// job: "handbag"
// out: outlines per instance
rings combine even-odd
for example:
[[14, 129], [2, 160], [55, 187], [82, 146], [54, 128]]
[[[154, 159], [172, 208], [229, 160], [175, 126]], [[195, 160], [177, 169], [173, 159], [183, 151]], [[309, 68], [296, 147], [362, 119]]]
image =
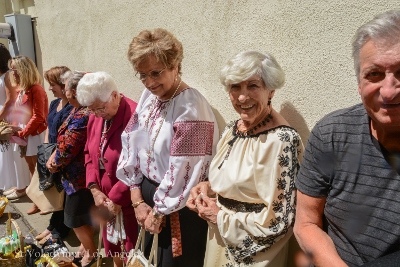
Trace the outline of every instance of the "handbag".
[[158, 240], [158, 234], [154, 234], [153, 242], [149, 256], [149, 260], [148, 258], [147, 260], [144, 254], [144, 248], [145, 230], [141, 227], [136, 244], [134, 249], [133, 249], [129, 252], [129, 256], [127, 262], [127, 267], [156, 267], [157, 265], [157, 260]]
[[60, 172], [52, 173], [49, 171], [46, 165], [47, 162], [55, 149], [57, 145], [56, 143], [44, 143], [38, 146], [37, 161], [37, 169], [39, 176], [39, 189], [42, 191], [47, 190], [54, 186], [56, 184], [60, 185], [61, 184], [60, 179]]
[[41, 213], [48, 213], [56, 211], [63, 210], [64, 200], [65, 191], [58, 192], [57, 188], [54, 186], [47, 190], [43, 191], [38, 190], [39, 188], [39, 176], [37, 170], [35, 170], [31, 181], [29, 185], [26, 190], [26, 193], [31, 200], [36, 204], [41, 211]]

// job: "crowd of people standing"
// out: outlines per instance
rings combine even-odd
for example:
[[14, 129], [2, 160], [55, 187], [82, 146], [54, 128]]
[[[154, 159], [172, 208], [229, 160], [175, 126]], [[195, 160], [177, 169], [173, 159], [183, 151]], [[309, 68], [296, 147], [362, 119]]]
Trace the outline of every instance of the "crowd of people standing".
[[[93, 266], [99, 259], [93, 238], [96, 225], [101, 224], [105, 253], [112, 256], [114, 267], [123, 266], [125, 258], [119, 256], [134, 248], [140, 229], [145, 231], [144, 254], [149, 256], [156, 233], [158, 237], [156, 259], [160, 267], [184, 266], [254, 266], [285, 267], [288, 261], [289, 240], [295, 232], [305, 263], [296, 262], [296, 266], [373, 266], [384, 261], [386, 266], [395, 266], [400, 236], [400, 230], [396, 223], [400, 213], [397, 201], [400, 170], [400, 11], [387, 11], [359, 28], [354, 38], [353, 55], [362, 103], [326, 116], [314, 127], [305, 149], [299, 134], [273, 106], [273, 97], [285, 83], [285, 73], [272, 54], [249, 50], [238, 53], [221, 68], [220, 79], [239, 118], [229, 123], [221, 133], [211, 107], [204, 96], [182, 79], [183, 46], [172, 33], [164, 29], [144, 30], [134, 37], [128, 48], [127, 56], [136, 76], [144, 85], [143, 93], [137, 103], [121, 93], [112, 77], [105, 72], [71, 71], [67, 66], [55, 66], [45, 72], [44, 76], [55, 99], [48, 106], [48, 97], [42, 85], [42, 79], [33, 61], [25, 56], [11, 57], [7, 49], [0, 44], [0, 119], [11, 123], [14, 141], [2, 144], [0, 155], [0, 173], [7, 173], [7, 179], [0, 179], [0, 187], [10, 200], [23, 196], [35, 172], [39, 144], [55, 144], [46, 164], [47, 171], [55, 176], [54, 185], [65, 192], [63, 211], [53, 211], [48, 227], [35, 238], [44, 242], [58, 235], [64, 238], [72, 228], [81, 244], [73, 261], [80, 266]], [[41, 212], [34, 202], [28, 214]]]

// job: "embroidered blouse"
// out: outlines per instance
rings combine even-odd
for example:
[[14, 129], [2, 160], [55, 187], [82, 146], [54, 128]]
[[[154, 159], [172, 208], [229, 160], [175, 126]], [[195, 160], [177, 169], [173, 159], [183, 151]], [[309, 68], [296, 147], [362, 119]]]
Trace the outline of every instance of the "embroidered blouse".
[[[286, 126], [279, 126], [251, 136], [236, 136], [236, 124], [232, 123], [226, 127], [217, 147], [217, 153], [211, 164], [209, 179], [212, 190], [217, 193], [218, 199], [217, 203], [221, 208], [217, 216], [217, 227], [226, 248], [226, 254], [233, 264], [227, 266], [251, 265], [258, 266], [266, 266], [284, 246], [291, 235], [295, 217], [295, 203], [296, 193], [294, 181], [299, 168], [299, 164], [303, 151], [303, 147], [300, 136], [293, 128]], [[229, 153], [230, 141], [237, 137]]]
[[[159, 184], [154, 196], [155, 208], [160, 214], [169, 214], [184, 207], [192, 187], [208, 178], [208, 171], [218, 139], [219, 131], [215, 117], [210, 106], [204, 97], [196, 89], [188, 88], [182, 91], [172, 99], [168, 108], [168, 101], [161, 101], [146, 89], [142, 95], [135, 112], [122, 135], [122, 149], [117, 170], [117, 177], [133, 189], [139, 187], [145, 176], [151, 181]], [[152, 152], [148, 157], [148, 151]], [[168, 109], [165, 116], [166, 106]], [[154, 149], [149, 149], [154, 146]]]
[[64, 174], [61, 181], [66, 193], [70, 195], [81, 189], [86, 188], [86, 173], [84, 153], [84, 149], [87, 137], [87, 125], [90, 113], [88, 111], [86, 107], [80, 107], [78, 108], [73, 108], [69, 116], [60, 127], [58, 134], [55, 161], [57, 165], [61, 164], [61, 168]]

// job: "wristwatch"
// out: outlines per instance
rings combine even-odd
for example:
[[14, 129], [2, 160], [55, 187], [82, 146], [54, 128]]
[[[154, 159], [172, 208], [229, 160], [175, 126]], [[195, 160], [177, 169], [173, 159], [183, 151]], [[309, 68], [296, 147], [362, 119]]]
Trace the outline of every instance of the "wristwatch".
[[89, 190], [93, 188], [92, 187], [96, 186], [98, 184], [94, 182], [90, 182], [87, 187]]
[[163, 217], [164, 215], [160, 213], [154, 208], [153, 207], [152, 213], [155, 218], [159, 219]]

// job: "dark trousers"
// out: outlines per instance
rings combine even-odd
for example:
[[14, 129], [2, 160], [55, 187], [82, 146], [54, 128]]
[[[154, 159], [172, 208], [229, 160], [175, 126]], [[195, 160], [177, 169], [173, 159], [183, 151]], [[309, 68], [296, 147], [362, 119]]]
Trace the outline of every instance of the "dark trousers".
[[[158, 235], [158, 267], [185, 267], [189, 266], [194, 267], [202, 267], [203, 265], [206, 247], [208, 226], [207, 222], [201, 218], [194, 212], [185, 207], [178, 211], [179, 216], [182, 244], [182, 255], [174, 258], [172, 255], [171, 234], [170, 221], [169, 216], [166, 216], [166, 225]], [[142, 193], [145, 203], [152, 207], [154, 206], [153, 196], [158, 185], [144, 178], [142, 184]], [[148, 258], [152, 244], [153, 235], [146, 231], [145, 240], [145, 254]]]

